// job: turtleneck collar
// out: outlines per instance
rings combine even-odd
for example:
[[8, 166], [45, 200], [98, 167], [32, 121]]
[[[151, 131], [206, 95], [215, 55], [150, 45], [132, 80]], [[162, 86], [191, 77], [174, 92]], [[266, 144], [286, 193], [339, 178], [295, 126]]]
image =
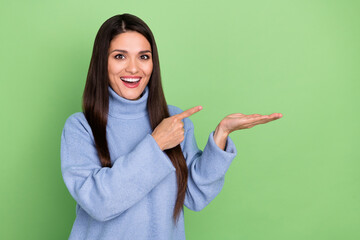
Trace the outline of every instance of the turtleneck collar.
[[109, 115], [116, 118], [127, 119], [133, 119], [140, 118], [148, 114], [147, 109], [148, 90], [148, 86], [146, 86], [140, 98], [136, 100], [129, 100], [120, 96], [109, 86], [108, 85], [109, 93]]

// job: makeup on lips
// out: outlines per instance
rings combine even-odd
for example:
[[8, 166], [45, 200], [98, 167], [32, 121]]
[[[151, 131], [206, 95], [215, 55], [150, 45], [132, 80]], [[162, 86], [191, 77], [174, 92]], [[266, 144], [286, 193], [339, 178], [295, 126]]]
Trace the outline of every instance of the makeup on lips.
[[140, 76], [122, 76], [124, 77], [120, 77], [120, 78], [125, 86], [129, 88], [135, 88], [139, 86], [141, 78]]

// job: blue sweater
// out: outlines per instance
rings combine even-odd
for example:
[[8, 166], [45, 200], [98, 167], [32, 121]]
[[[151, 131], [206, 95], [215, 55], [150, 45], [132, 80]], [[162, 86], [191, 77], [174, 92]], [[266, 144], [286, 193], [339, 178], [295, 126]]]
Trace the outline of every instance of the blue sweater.
[[[145, 240], [185, 240], [183, 210], [176, 225], [173, 222], [172, 217], [177, 194], [176, 172], [169, 158], [159, 147], [153, 137], [147, 110], [148, 86], [139, 100], [132, 101], [121, 97], [109, 87], [109, 109], [107, 129], [107, 137], [111, 160], [113, 168], [101, 167], [90, 126], [82, 113], [75, 113], [67, 119], [61, 137], [61, 169], [65, 184], [76, 203], [76, 218], [69, 239], [80, 240], [114, 240], [118, 239]], [[188, 183], [184, 205], [194, 211], [199, 211], [209, 204], [222, 189], [225, 174], [236, 154], [236, 149], [232, 140], [228, 137], [225, 151], [219, 148], [214, 141], [213, 136], [214, 132], [210, 133], [207, 143], [203, 151], [198, 149], [194, 136], [194, 125], [188, 117], [184, 119], [185, 136], [184, 141], [180, 144], [189, 170]], [[177, 114], [183, 111], [175, 106], [167, 105], [171, 115]]]

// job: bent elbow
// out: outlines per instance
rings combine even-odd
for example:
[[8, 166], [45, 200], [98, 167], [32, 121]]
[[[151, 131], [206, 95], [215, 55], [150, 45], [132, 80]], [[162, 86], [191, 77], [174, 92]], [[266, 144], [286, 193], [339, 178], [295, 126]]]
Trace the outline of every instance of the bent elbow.
[[194, 184], [188, 185], [187, 191], [185, 197], [185, 206], [191, 210], [196, 211], [200, 211], [203, 209], [218, 195], [222, 188], [224, 182], [223, 179], [221, 179], [209, 185], [206, 185], [202, 186]]
[[109, 208], [108, 209], [105, 207], [99, 207], [95, 209], [90, 209], [87, 211], [86, 212], [94, 219], [100, 222], [103, 222], [111, 220], [122, 214], [122, 212], [113, 213], [115, 212]]
[[204, 199], [197, 199], [195, 202], [195, 199], [194, 199], [189, 196], [185, 199], [184, 205], [189, 209], [193, 211], [198, 212], [205, 208], [209, 203], [209, 201], [207, 201]]
[[202, 205], [197, 205], [193, 206], [191, 210], [197, 212], [198, 212], [204, 209], [207, 205], [208, 204], [204, 205], [206, 204]]

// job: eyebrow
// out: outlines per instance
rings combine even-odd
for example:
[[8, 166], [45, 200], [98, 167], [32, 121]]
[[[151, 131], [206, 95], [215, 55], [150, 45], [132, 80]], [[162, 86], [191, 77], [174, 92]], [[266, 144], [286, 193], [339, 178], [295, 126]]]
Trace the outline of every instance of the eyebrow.
[[[128, 51], [119, 49], [116, 49], [110, 52], [111, 53], [116, 51], [119, 52], [128, 53]], [[149, 50], [144, 50], [139, 52], [140, 54], [149, 52], [150, 53], [152, 52]]]

